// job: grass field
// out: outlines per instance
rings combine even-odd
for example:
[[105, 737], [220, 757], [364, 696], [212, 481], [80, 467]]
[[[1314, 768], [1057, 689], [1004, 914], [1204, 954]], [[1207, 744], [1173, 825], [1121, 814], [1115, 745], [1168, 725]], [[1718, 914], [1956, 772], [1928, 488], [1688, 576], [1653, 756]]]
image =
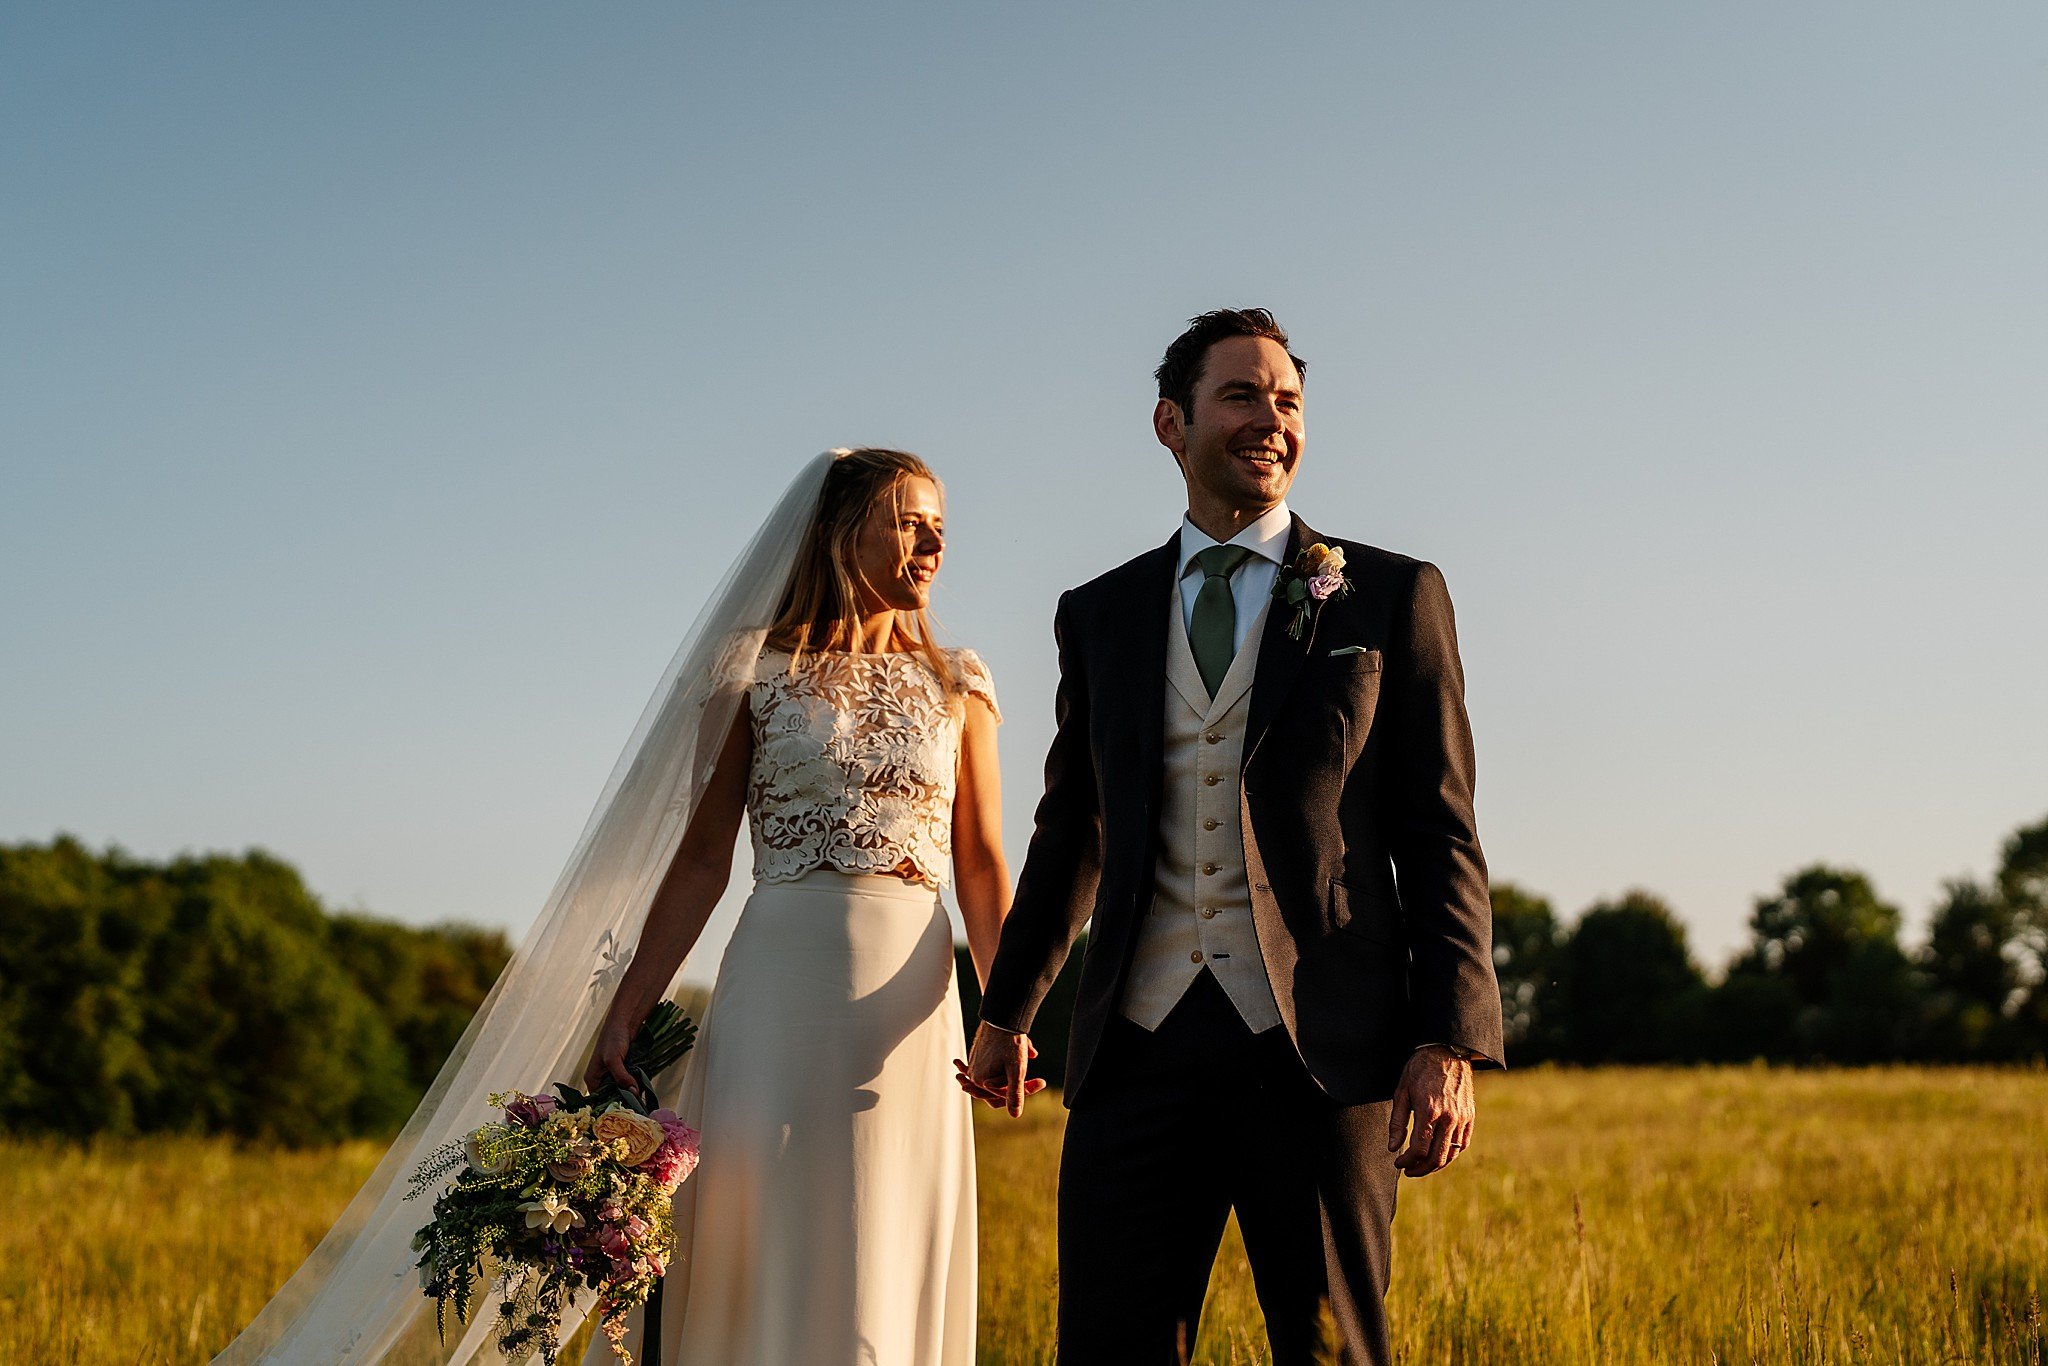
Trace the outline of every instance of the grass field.
[[[1392, 1313], [1403, 1363], [2042, 1363], [2048, 1268], [2048, 1071], [1530, 1071], [1483, 1078], [1479, 1142], [1451, 1171], [1403, 1188]], [[298, 1154], [249, 1153], [200, 1139], [80, 1148], [0, 1141], [0, 1362], [204, 1363], [290, 1272], [378, 1157], [369, 1144]], [[1049, 1362], [1055, 1260], [1050, 1212], [1061, 1111], [1041, 1100], [1021, 1124], [985, 1112], [979, 1121], [983, 1217], [982, 1362]], [[1213, 1283], [1198, 1361], [1259, 1363], [1264, 1343], [1241, 1253], [1229, 1243]]]

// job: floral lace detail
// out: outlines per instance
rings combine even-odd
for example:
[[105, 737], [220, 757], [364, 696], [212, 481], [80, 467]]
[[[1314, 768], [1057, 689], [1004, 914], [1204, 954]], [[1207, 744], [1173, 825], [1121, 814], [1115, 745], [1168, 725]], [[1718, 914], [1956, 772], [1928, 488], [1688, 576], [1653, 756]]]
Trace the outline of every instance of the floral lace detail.
[[953, 676], [941, 681], [918, 654], [808, 654], [792, 673], [788, 654], [767, 651], [747, 692], [754, 750], [748, 785], [748, 807], [758, 881], [790, 881], [821, 865], [850, 873], [910, 872], [934, 888], [945, 883], [951, 854], [951, 820], [966, 699], [971, 693], [996, 710], [992, 680], [980, 657], [965, 649], [945, 652]]

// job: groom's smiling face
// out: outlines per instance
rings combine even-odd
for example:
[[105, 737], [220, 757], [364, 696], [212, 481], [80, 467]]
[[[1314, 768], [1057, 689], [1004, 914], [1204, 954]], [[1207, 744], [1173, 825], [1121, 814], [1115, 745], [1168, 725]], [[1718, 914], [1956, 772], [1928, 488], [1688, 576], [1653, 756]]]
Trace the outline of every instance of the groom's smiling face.
[[1183, 415], [1178, 404], [1162, 399], [1154, 416], [1157, 437], [1173, 451], [1187, 481], [1191, 511], [1227, 515], [1247, 522], [1282, 501], [1294, 477], [1304, 444], [1301, 379], [1285, 347], [1269, 338], [1241, 336], [1222, 339], [1209, 347], [1194, 388], [1193, 411]]

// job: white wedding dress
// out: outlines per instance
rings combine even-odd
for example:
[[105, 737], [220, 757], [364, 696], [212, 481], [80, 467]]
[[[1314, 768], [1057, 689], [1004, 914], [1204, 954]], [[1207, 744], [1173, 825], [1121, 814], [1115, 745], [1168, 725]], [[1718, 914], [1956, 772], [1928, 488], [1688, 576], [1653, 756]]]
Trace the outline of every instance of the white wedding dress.
[[[742, 680], [755, 748], [747, 793], [757, 881], [723, 958], [676, 1108], [701, 1134], [701, 1165], [676, 1196], [677, 1254], [668, 1275], [661, 1332], [663, 1366], [971, 1366], [974, 1354], [976, 1227], [970, 1102], [955, 1084], [950, 1059], [965, 1055], [950, 922], [937, 894], [950, 860], [951, 815], [965, 707], [996, 704], [987, 669], [971, 651], [948, 651], [942, 680], [918, 654], [813, 653], [792, 671], [788, 655], [768, 651]], [[590, 1366], [610, 1359], [601, 1338], [584, 1360]], [[636, 1319], [627, 1345], [638, 1357], [643, 1327]]]

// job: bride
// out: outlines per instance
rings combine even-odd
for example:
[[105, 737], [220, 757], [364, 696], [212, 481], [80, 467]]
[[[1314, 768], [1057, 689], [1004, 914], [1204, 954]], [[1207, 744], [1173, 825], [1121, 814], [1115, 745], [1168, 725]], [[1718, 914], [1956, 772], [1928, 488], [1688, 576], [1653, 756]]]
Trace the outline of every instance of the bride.
[[974, 652], [935, 647], [925, 610], [944, 547], [939, 485], [921, 460], [902, 452], [861, 448], [832, 464], [812, 526], [758, 658], [723, 681], [742, 703], [601, 1028], [587, 1078], [633, 1084], [624, 1062], [627, 1045], [693, 946], [725, 885], [741, 814], [751, 826], [756, 882], [724, 956], [678, 1112], [703, 1133], [699, 1171], [676, 1197], [677, 1250], [665, 1291], [662, 1361], [687, 1366], [889, 1363], [965, 1366], [973, 1360], [976, 1238], [970, 1112], [946, 1065], [963, 1048], [950, 922], [937, 894], [950, 855], [973, 962], [985, 974], [1010, 897], [999, 837], [995, 700], [989, 673]]
[[[994, 686], [977, 655], [936, 647], [925, 609], [944, 548], [941, 490], [929, 467], [908, 453], [869, 448], [825, 452], [804, 467], [710, 599], [664, 675], [548, 902], [405, 1128], [327, 1237], [215, 1363], [494, 1362], [495, 1295], [473, 1306], [462, 1338], [444, 1349], [414, 1273], [410, 1240], [427, 1210], [407, 1202], [406, 1178], [421, 1159], [489, 1117], [489, 1093], [609, 1074], [624, 1081], [624, 1045], [670, 984], [724, 888], [742, 813], [751, 827], [756, 881], [725, 954], [676, 1108], [702, 1134], [700, 1165], [676, 1196], [676, 1239], [659, 1328], [664, 1366], [856, 1366], [969, 1366], [974, 1354], [976, 1228], [969, 1105], [946, 1065], [964, 1051], [949, 919], [938, 894], [950, 862], [976, 974], [985, 975], [1010, 898], [1000, 843]], [[636, 1313], [628, 1348], [639, 1358], [645, 1330]], [[664, 1100], [674, 1095], [674, 1075], [654, 1079]]]

